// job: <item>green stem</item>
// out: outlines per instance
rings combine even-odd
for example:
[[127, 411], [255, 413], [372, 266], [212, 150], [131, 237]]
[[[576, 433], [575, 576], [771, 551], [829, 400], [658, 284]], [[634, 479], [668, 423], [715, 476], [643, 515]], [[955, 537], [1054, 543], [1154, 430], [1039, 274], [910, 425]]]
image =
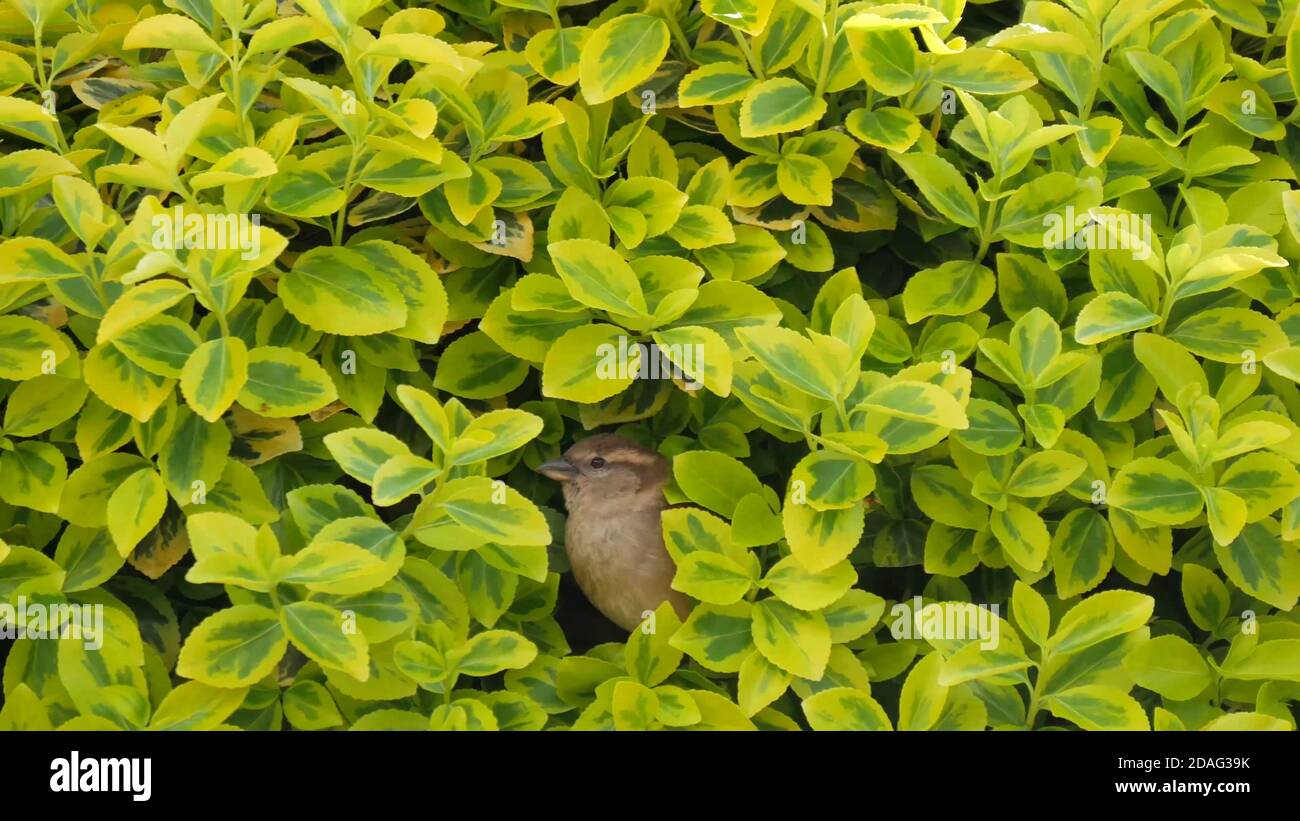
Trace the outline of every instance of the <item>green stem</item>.
[[982, 262], [992, 243], [993, 224], [1000, 206], [1000, 201], [996, 200], [990, 203], [985, 218], [980, 230], [980, 245], [974, 259], [978, 264]]
[[1174, 300], [1172, 297], [1174, 289], [1171, 283], [1167, 288], [1161, 303], [1160, 320], [1156, 327], [1156, 333], [1163, 333], [1172, 311]]
[[1185, 176], [1182, 182], [1178, 187], [1175, 199], [1169, 210], [1168, 224], [1171, 229], [1176, 229], [1178, 213], [1184, 201], [1184, 189], [1191, 179]]
[[353, 143], [351, 156], [346, 174], [343, 189], [345, 200], [337, 216], [332, 238], [333, 244], [337, 246], [342, 244], [342, 237], [348, 206], [352, 193], [352, 186], [355, 169], [360, 153], [358, 145]]
[[838, 33], [838, 23], [837, 19], [839, 0], [831, 0], [827, 15], [823, 19], [824, 45], [814, 95], [815, 99], [821, 99], [825, 91], [836, 38]]
[[762, 67], [755, 58], [745, 35], [739, 32], [735, 32], [736, 41], [739, 48], [742, 52], [755, 75], [760, 80], [765, 80], [766, 78]]
[[681, 52], [684, 59], [689, 59], [692, 52], [689, 40], [672, 10], [661, 5], [659, 9], [669, 28], [673, 38]]
[[[1031, 448], [1035, 446], [1035, 439], [1032, 428], [1029, 424], [1025, 424], [1025, 438], [1027, 446]], [[1031, 406], [1036, 403], [1036, 389], [1029, 388], [1024, 390], [1026, 405]]]
[[[41, 90], [43, 106], [47, 95], [53, 95], [52, 86], [53, 77], [46, 74], [44, 60], [42, 54], [43, 26], [37, 26], [34, 32], [34, 55], [39, 89]], [[55, 133], [60, 153], [67, 154], [70, 149], [58, 118], [57, 113], [51, 112], [55, 119]]]
[[38, 82], [41, 89], [48, 89], [47, 81], [42, 51], [42, 33], [43, 25], [35, 27], [34, 36], [34, 53]]
[[1278, 41], [1271, 35], [1266, 38], [1260, 61], [1261, 64], [1266, 64], [1271, 56], [1273, 51], [1277, 44]]
[[1026, 719], [1026, 729], [1033, 730], [1036, 718], [1041, 706], [1041, 696], [1040, 689], [1045, 677], [1045, 672], [1049, 655], [1045, 649], [1038, 667], [1035, 682], [1031, 692]]
[[249, 120], [244, 114], [242, 103], [242, 86], [240, 74], [243, 61], [240, 56], [242, 42], [241, 37], [241, 31], [237, 28], [232, 28], [233, 40], [233, 53], [228, 62], [230, 67], [232, 103], [240, 123], [240, 135], [246, 146], [253, 146], [255, 142], [255, 137]]

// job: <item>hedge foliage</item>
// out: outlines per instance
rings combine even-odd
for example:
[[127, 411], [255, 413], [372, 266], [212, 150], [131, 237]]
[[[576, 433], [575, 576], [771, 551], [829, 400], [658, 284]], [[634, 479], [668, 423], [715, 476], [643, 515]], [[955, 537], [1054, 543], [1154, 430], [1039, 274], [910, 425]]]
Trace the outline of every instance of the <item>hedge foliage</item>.
[[[0, 235], [0, 616], [7, 624], [0, 728], [342, 728], [1291, 728], [1300, 688], [1300, 392], [1300, 195], [1297, 191], [1300, 39], [1295, 0], [1095, 0], [887, 3], [822, 0], [438, 0], [437, 7], [403, 0], [10, 0], [0, 10]], [[554, 617], [566, 563], [559, 491], [533, 469], [596, 429], [620, 431], [673, 459], [666, 532], [678, 565], [675, 586], [700, 602], [684, 623], [665, 605], [624, 641], [573, 648]], [[42, 638], [101, 605], [97, 641]], [[662, 378], [635, 378], [651, 343], [668, 359]], [[993, 615], [979, 635], [943, 617]]]

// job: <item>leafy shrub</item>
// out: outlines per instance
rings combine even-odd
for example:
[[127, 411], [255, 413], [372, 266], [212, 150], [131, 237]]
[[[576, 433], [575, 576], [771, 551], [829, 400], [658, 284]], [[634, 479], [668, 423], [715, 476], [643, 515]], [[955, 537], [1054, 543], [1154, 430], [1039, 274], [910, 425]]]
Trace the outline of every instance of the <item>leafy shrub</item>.
[[[123, 2], [8, 0], [0, 62], [0, 226], [0, 599], [9, 607], [0, 727], [707, 728], [1288, 728], [1300, 676], [1300, 427], [1300, 281], [1295, 110], [1300, 64], [1295, 2], [1187, 0], [886, 4], [816, 0], [442, 0], [438, 9], [352, 0]], [[674, 460], [664, 530], [679, 554], [676, 586], [700, 602], [683, 624], [666, 604], [623, 642], [573, 647], [554, 617], [565, 565], [558, 491], [532, 470], [596, 428], [622, 431]], [[84, 641], [39, 638], [99, 606], [103, 627]], [[670, 378], [635, 378], [654, 344]], [[50, 618], [13, 641], [14, 624], [33, 607]]]

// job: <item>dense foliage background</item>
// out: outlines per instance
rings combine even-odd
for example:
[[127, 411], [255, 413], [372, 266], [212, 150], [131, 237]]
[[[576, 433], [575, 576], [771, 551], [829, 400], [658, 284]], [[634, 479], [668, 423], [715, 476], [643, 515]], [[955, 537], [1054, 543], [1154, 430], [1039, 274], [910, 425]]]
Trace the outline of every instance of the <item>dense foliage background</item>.
[[[1295, 189], [1300, 48], [1295, 0], [840, 3], [835, 0], [441, 0], [428, 4], [363, 0], [10, 0], [0, 8], [0, 402], [0, 603], [8, 604], [0, 728], [900, 728], [1293, 728], [1300, 678], [1300, 392], [1300, 197]], [[560, 494], [532, 469], [595, 430], [618, 430], [674, 460], [664, 532], [679, 569], [675, 585], [700, 602], [684, 624], [666, 605], [629, 637], [610, 637], [567, 579]], [[918, 601], [998, 607], [994, 641], [897, 615]], [[654, 342], [678, 364], [677, 379], [634, 379], [635, 367], [597, 368], [598, 353]], [[75, 605], [103, 605], [102, 644], [42, 639]], [[15, 621], [32, 606], [53, 621], [15, 639]]]

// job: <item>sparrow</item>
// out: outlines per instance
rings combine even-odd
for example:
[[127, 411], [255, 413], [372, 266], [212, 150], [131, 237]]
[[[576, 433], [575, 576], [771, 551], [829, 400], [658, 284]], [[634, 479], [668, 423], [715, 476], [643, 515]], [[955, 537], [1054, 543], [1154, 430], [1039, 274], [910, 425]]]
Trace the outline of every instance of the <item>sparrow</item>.
[[561, 483], [568, 514], [565, 547], [578, 587], [597, 610], [624, 630], [633, 631], [648, 613], [667, 600], [683, 620], [691, 609], [691, 600], [671, 587], [676, 568], [664, 545], [660, 513], [669, 507], [663, 491], [670, 478], [670, 464], [663, 456], [627, 438], [614, 434], [598, 434], [574, 444], [558, 459], [539, 465], [538, 472]]

